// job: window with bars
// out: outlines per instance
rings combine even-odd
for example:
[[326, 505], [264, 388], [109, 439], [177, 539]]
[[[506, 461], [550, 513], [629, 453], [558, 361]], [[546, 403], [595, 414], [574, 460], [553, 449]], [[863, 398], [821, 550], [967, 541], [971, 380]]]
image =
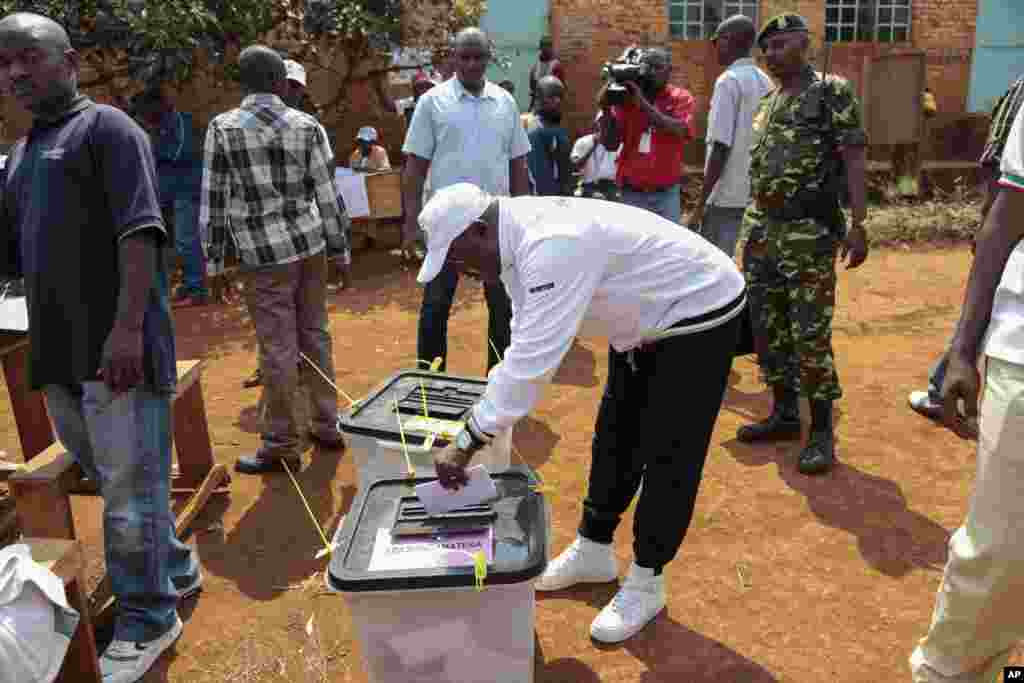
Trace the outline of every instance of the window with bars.
[[911, 0], [826, 0], [825, 35], [826, 42], [906, 42], [910, 40], [911, 18]]
[[709, 39], [721, 21], [736, 14], [742, 14], [753, 19], [756, 25], [758, 18], [758, 0], [668, 0], [669, 10], [669, 24], [671, 37], [689, 40], [704, 40]]

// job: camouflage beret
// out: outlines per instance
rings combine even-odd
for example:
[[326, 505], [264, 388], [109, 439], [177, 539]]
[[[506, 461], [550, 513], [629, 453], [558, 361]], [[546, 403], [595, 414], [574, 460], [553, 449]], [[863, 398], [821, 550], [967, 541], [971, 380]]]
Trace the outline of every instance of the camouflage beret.
[[758, 46], [766, 39], [778, 34], [796, 32], [809, 33], [810, 30], [806, 20], [800, 15], [793, 13], [783, 13], [772, 18], [764, 25], [757, 37]]

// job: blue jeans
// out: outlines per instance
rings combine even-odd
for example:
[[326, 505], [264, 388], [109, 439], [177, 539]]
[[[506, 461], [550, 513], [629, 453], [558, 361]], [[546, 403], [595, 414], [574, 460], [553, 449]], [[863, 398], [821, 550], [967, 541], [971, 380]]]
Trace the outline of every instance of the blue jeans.
[[[459, 278], [458, 271], [446, 264], [436, 278], [425, 285], [419, 321], [417, 350], [418, 358], [431, 363], [437, 356], [443, 359], [440, 371], [446, 371], [447, 337], [447, 327], [451, 309]], [[488, 311], [487, 372], [501, 361], [494, 347], [503, 354], [511, 342], [510, 324], [512, 315], [511, 302], [502, 283], [484, 285]]]
[[930, 398], [936, 402], [941, 403], [941, 392], [947, 370], [949, 349], [952, 343], [959, 331], [960, 321], [958, 321], [956, 326], [944, 353], [939, 358], [930, 370], [928, 392]]
[[930, 371], [928, 393], [930, 398], [934, 401], [941, 403], [941, 390], [944, 381], [948, 363], [948, 352], [944, 352], [934, 365]]
[[113, 592], [118, 601], [118, 617], [114, 639], [144, 643], [165, 634], [175, 623], [179, 592], [175, 585], [186, 587], [198, 573], [198, 563], [190, 548], [177, 539], [170, 507], [171, 432], [171, 396], [140, 388], [115, 395], [101, 382], [87, 382], [76, 386], [50, 385], [44, 387], [48, 408], [59, 438], [90, 478], [97, 482], [104, 500], [105, 561]]
[[199, 204], [196, 197], [186, 194], [175, 198], [173, 203], [174, 213], [174, 222], [175, 248], [183, 263], [183, 283], [180, 291], [189, 296], [198, 296], [206, 293], [204, 282], [205, 269], [199, 227]]
[[621, 201], [626, 204], [651, 211], [675, 223], [679, 223], [681, 218], [681, 208], [680, 185], [677, 184], [663, 190], [652, 192], [639, 192], [623, 187], [621, 195]]

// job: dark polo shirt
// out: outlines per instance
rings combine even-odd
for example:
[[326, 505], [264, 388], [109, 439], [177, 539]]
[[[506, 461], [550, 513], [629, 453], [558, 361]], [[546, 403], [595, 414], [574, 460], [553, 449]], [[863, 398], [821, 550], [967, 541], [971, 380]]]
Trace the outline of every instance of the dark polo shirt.
[[[140, 230], [149, 230], [160, 244], [167, 238], [157, 197], [155, 164], [148, 136], [129, 116], [117, 109], [80, 97], [63, 117], [55, 121], [36, 121], [28, 135], [11, 149], [0, 214], [0, 275], [25, 277], [31, 344], [29, 378], [35, 390], [52, 383], [68, 385], [97, 379], [103, 346], [114, 325], [120, 287], [119, 240]], [[160, 258], [149, 294], [143, 328], [146, 384], [156, 391], [172, 391], [176, 380], [173, 328], [167, 298], [167, 272]]]

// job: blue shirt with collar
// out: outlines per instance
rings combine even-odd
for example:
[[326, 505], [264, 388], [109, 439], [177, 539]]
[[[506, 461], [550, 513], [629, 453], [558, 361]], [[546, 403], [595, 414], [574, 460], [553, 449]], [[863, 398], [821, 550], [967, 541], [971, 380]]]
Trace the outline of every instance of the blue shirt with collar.
[[468, 92], [456, 76], [424, 93], [417, 103], [402, 151], [430, 161], [428, 182], [432, 192], [460, 182], [471, 182], [492, 195], [506, 196], [510, 194], [509, 161], [525, 156], [530, 150], [530, 142], [520, 122], [518, 105], [510, 93], [487, 80], [479, 97]]

